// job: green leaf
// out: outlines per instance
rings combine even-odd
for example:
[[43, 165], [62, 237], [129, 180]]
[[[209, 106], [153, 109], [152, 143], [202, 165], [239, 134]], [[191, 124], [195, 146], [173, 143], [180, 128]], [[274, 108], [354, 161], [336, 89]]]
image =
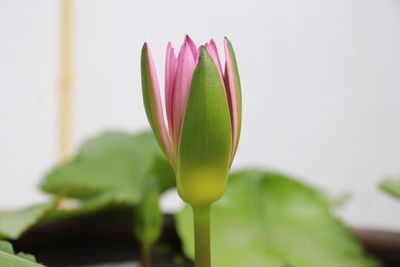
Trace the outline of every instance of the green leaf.
[[183, 122], [179, 145], [179, 159], [177, 176], [177, 185], [178, 191], [182, 199], [186, 202], [195, 205], [201, 205], [208, 204], [215, 201], [220, 198], [225, 188], [227, 178], [229, 169], [232, 144], [232, 130], [228, 104], [224, 87], [216, 66], [211, 57], [203, 46], [200, 52], [200, 61], [194, 72], [191, 83], [190, 91]]
[[36, 260], [34, 256], [29, 254], [21, 253], [15, 254], [13, 249], [10, 243], [3, 241], [0, 240], [0, 266], [5, 267], [43, 267], [45, 266], [37, 263], [36, 264]]
[[96, 213], [101, 212], [105, 210], [112, 209], [127, 207], [131, 208], [125, 201], [124, 199], [119, 199], [111, 193], [104, 193], [100, 195], [87, 200], [67, 199], [60, 200], [66, 203], [59, 205], [62, 206], [55, 209], [51, 210], [47, 215], [42, 218], [41, 222], [46, 223], [81, 216], [85, 216]]
[[7, 239], [16, 239], [24, 232], [30, 227], [36, 223], [52, 208], [53, 204], [51, 202], [46, 204], [42, 204], [18, 210], [8, 211], [0, 211], [0, 238]]
[[4, 241], [0, 240], [0, 251], [10, 254], [14, 254], [14, 251], [12, 246], [11, 243]]
[[[348, 229], [330, 213], [327, 203], [316, 190], [279, 174], [253, 170], [249, 170], [236, 173], [231, 176], [225, 193], [222, 199], [213, 205], [211, 221], [212, 259], [214, 267], [241, 267], [245, 266], [260, 267], [282, 267], [286, 266], [305, 267], [360, 267], [379, 266], [376, 262], [367, 257], [362, 248]], [[184, 253], [193, 259], [193, 228], [192, 211], [187, 207], [176, 215], [178, 231], [183, 243]]]
[[34, 255], [28, 254], [21, 252], [20, 252], [16, 255], [19, 257], [27, 260], [32, 262], [36, 262], [36, 257]]
[[81, 147], [78, 154], [70, 161], [55, 167], [51, 172], [47, 174], [41, 186], [44, 191], [53, 194], [72, 198], [87, 199], [92, 198], [107, 193], [112, 194], [114, 198], [132, 204], [136, 204], [141, 197], [144, 182], [151, 175], [155, 173], [159, 173], [160, 178], [164, 191], [168, 187], [174, 184], [174, 173], [162, 153], [152, 133], [148, 132], [136, 135], [132, 135], [119, 132], [109, 132], [93, 138], [85, 142]]
[[135, 208], [135, 218], [134, 231], [137, 237], [142, 244], [152, 245], [159, 237], [161, 233], [162, 224], [163, 222], [162, 218], [162, 214], [159, 205], [159, 201], [160, 195], [158, 181], [155, 177], [151, 177], [148, 181], [145, 191], [141, 200]]
[[387, 193], [393, 197], [400, 199], [400, 178], [386, 178], [380, 185], [380, 189]]

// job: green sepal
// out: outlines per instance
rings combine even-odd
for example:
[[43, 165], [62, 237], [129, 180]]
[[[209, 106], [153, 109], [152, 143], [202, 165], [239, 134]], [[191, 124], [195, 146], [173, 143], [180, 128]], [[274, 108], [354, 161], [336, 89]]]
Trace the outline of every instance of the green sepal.
[[232, 130], [228, 103], [224, 87], [215, 63], [205, 48], [201, 46], [200, 53], [200, 61], [193, 74], [191, 85], [180, 137], [178, 153], [178, 159], [177, 184], [178, 192], [182, 199], [186, 202], [193, 205], [202, 205], [209, 204], [219, 199], [223, 194], [225, 187], [229, 170], [230, 160], [232, 145]]
[[242, 102], [241, 85], [238, 67], [233, 47], [229, 39], [225, 37], [226, 43], [227, 41], [228, 52], [231, 59], [232, 66], [233, 72], [233, 78], [235, 87], [236, 107], [236, 111], [234, 111], [237, 115], [237, 137], [235, 141], [234, 139], [235, 144], [234, 145], [235, 151], [233, 151], [233, 157], [236, 152], [236, 151], [240, 137], [241, 132], [242, 116]]
[[163, 134], [161, 126], [164, 122], [159, 119], [164, 115], [159, 113], [159, 108], [158, 110], [156, 91], [160, 89], [154, 84], [156, 77], [152, 78], [151, 69], [151, 65], [149, 51], [148, 45], [145, 43], [142, 48], [141, 57], [141, 74], [142, 90], [143, 100], [147, 118], [154, 133], [159, 144], [166, 156], [170, 159], [165, 146], [163, 139]]

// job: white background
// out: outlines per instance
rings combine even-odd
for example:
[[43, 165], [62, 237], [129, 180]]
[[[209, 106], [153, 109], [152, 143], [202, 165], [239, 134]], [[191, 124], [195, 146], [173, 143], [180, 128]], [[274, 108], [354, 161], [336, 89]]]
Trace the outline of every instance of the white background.
[[[353, 197], [338, 214], [351, 224], [400, 230], [400, 203], [377, 190], [377, 185], [384, 176], [400, 174], [400, 0], [320, 0], [218, 1], [212, 0], [188, 1], [79, 0], [76, 7], [76, 65], [74, 125], [74, 149], [86, 138], [109, 128], [133, 131], [147, 127], [141, 96], [139, 60], [141, 46], [145, 40], [151, 44], [162, 85], [165, 47], [169, 40], [178, 48], [187, 32], [200, 44], [214, 37], [222, 51], [222, 38], [227, 35], [233, 42], [239, 64], [243, 90], [243, 134], [234, 166], [238, 168], [248, 166], [258, 166], [285, 171], [334, 195], [349, 191]], [[46, 198], [35, 188], [43, 175], [57, 160], [57, 95], [59, 43], [59, 6], [56, 0], [0, 0], [0, 208], [15, 208], [41, 201]]]

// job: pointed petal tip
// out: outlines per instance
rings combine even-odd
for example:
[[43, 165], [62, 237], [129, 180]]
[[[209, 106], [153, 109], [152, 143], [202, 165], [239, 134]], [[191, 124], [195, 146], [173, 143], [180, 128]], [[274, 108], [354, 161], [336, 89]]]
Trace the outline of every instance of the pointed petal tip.
[[149, 48], [146, 47], [148, 47], [147, 42], [144, 42], [142, 46], [142, 53]]
[[207, 49], [205, 45], [201, 45], [199, 48], [200, 52], [199, 53], [199, 61], [200, 63], [201, 59], [208, 56], [211, 57], [211, 56]]
[[186, 44], [189, 43], [193, 43], [193, 41], [188, 34], [186, 34], [184, 39], [184, 43]]
[[205, 45], [202, 45], [198, 48], [200, 48], [200, 55], [203, 56], [204, 56], [204, 53], [208, 53], [207, 49], [206, 49]]
[[232, 44], [230, 40], [229, 41], [228, 37], [225, 36], [224, 38], [224, 42], [225, 46], [232, 46]]
[[149, 42], [144, 42], [144, 43], [142, 47], [142, 51], [143, 55], [145, 53], [148, 59], [151, 58], [152, 58], [150, 47], [148, 43]]
[[192, 40], [189, 34], [186, 34], [185, 37], [185, 41], [188, 40]]
[[167, 51], [172, 50], [173, 50], [173, 48], [171, 42], [168, 42], [167, 45]]

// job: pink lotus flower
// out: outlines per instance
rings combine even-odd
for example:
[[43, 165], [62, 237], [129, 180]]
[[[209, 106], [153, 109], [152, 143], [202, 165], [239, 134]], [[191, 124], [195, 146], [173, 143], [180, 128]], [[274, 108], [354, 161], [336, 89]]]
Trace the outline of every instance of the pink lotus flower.
[[[196, 202], [213, 201], [221, 196], [225, 186], [227, 175], [236, 151], [240, 135], [241, 121], [241, 93], [239, 76], [235, 56], [231, 44], [227, 38], [224, 39], [224, 46], [226, 62], [223, 69], [215, 42], [212, 40], [199, 48], [187, 35], [177, 57], [170, 42], [167, 47], [165, 69], [165, 107], [167, 122], [165, 124], [164, 112], [157, 75], [150, 49], [147, 43], [144, 44], [142, 52], [142, 81], [144, 102], [148, 119], [159, 143], [165, 153], [176, 170], [178, 191], [183, 199], [188, 202]], [[197, 194], [209, 195], [208, 192], [214, 190], [205, 184], [218, 184], [217, 193], [210, 197], [199, 197], [193, 200], [192, 191], [203, 191]], [[189, 186], [194, 190], [184, 190]], [[216, 178], [217, 174], [222, 177]]]

